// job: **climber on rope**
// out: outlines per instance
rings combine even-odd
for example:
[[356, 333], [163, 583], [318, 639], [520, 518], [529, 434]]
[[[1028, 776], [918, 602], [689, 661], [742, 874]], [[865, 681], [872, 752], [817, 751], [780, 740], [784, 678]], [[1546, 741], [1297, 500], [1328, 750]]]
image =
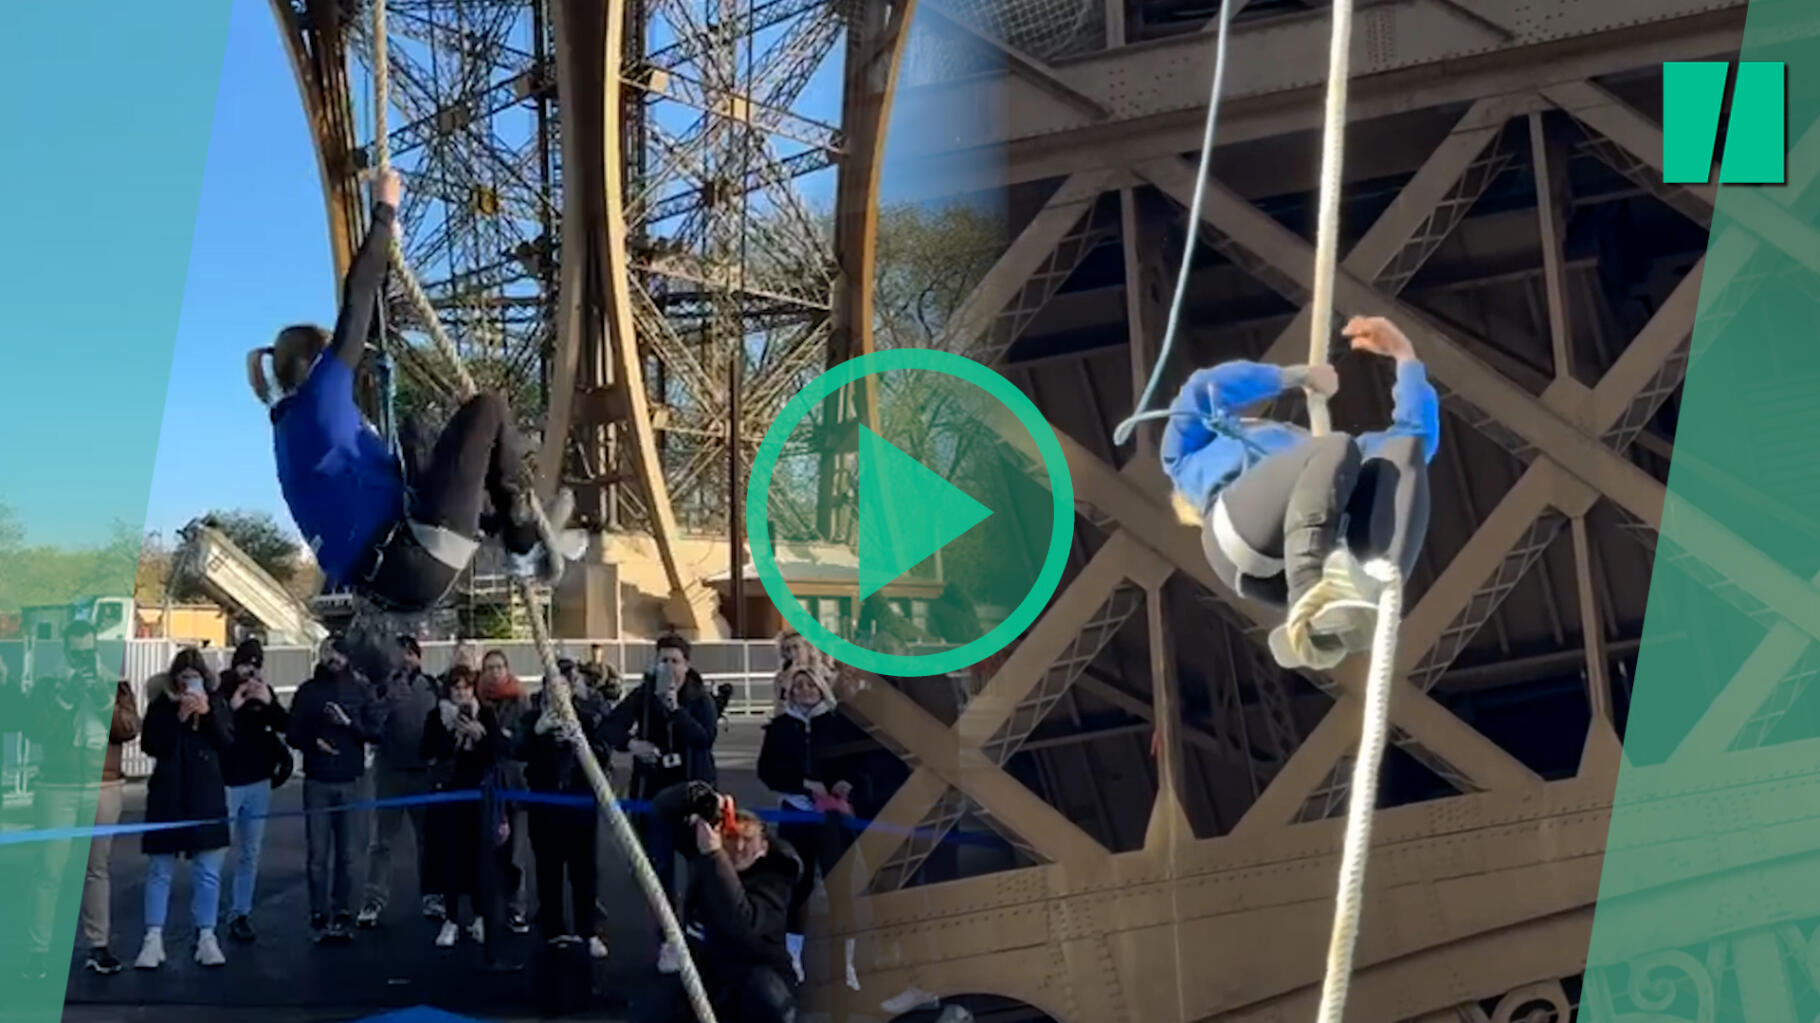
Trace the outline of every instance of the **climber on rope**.
[[1194, 372], [1173, 401], [1159, 452], [1165, 470], [1202, 525], [1203, 550], [1218, 577], [1237, 594], [1284, 611], [1284, 623], [1273, 628], [1268, 641], [1274, 657], [1286, 668], [1326, 669], [1371, 646], [1378, 586], [1360, 567], [1374, 558], [1389, 559], [1407, 578], [1419, 554], [1430, 518], [1427, 466], [1437, 451], [1440, 435], [1439, 399], [1405, 334], [1385, 318], [1355, 316], [1342, 331], [1353, 347], [1395, 361], [1392, 421], [1386, 430], [1352, 436], [1338, 432], [1318, 437], [1291, 423], [1239, 417], [1240, 410], [1300, 387], [1328, 397], [1338, 391], [1339, 377], [1332, 365], [1281, 366], [1244, 361], [1227, 362]]
[[[478, 393], [455, 411], [420, 469], [413, 465], [410, 481], [396, 453], [355, 404], [355, 379], [385, 280], [402, 185], [398, 174], [388, 170], [378, 174], [369, 228], [348, 272], [333, 333], [311, 324], [283, 328], [272, 346], [249, 353], [248, 376], [255, 394], [271, 408], [277, 471], [285, 501], [332, 588], [348, 585], [387, 610], [409, 614], [429, 610], [443, 600], [486, 538], [497, 537], [512, 556], [513, 571], [555, 581], [565, 552], [545, 552], [539, 540], [533, 496], [523, 469], [523, 448], [506, 401], [495, 393]], [[559, 537], [572, 510], [573, 498], [566, 490], [558, 494], [546, 516]], [[276, 401], [263, 364], [269, 357], [277, 387]]]

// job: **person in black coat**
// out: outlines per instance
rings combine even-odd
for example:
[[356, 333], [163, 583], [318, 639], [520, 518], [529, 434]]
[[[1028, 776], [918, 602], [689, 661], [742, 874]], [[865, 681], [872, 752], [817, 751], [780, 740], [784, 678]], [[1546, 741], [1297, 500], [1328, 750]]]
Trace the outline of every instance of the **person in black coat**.
[[262, 676], [263, 648], [257, 640], [247, 639], [234, 650], [228, 677], [221, 686], [233, 716], [233, 741], [221, 755], [234, 857], [228, 932], [232, 939], [247, 944], [257, 939], [250, 921], [267, 818], [270, 814], [274, 789], [288, 779], [294, 768], [294, 757], [284, 738], [291, 717]]
[[287, 743], [302, 753], [307, 876], [311, 930], [315, 941], [345, 941], [353, 935], [353, 866], [360, 827], [360, 780], [365, 771], [365, 746], [382, 738], [386, 711], [370, 681], [359, 675], [350, 662], [350, 644], [345, 636], [335, 634], [323, 642], [316, 671], [292, 696]]
[[[757, 764], [759, 781], [780, 797], [783, 814], [777, 832], [797, 853], [804, 864], [790, 903], [788, 946], [797, 977], [802, 975], [801, 959], [807, 910], [818, 877], [827, 878], [852, 841], [851, 819], [855, 789], [838, 764], [839, 747], [859, 741], [865, 733], [840, 713], [825, 671], [817, 667], [797, 667], [788, 672], [785, 709], [766, 724]], [[849, 971], [853, 967], [849, 948]]]
[[[713, 784], [717, 780], [712, 748], [718, 733], [717, 710], [701, 676], [689, 666], [690, 644], [680, 636], [668, 635], [657, 640], [657, 662], [640, 686], [630, 692], [608, 715], [603, 729], [612, 748], [631, 752], [634, 764], [626, 796], [633, 800], [648, 800], [667, 788], [692, 780]], [[681, 896], [676, 884], [676, 846], [673, 828], [656, 826], [650, 815], [639, 815], [633, 821], [658, 877], [674, 905]], [[660, 966], [676, 959], [680, 949], [660, 949]]]
[[[524, 778], [530, 792], [589, 799], [585, 807], [531, 804], [527, 809], [528, 831], [535, 868], [539, 928], [547, 942], [586, 942], [591, 959], [606, 959], [608, 950], [597, 928], [597, 814], [592, 786], [579, 765], [569, 735], [558, 724], [545, 688], [532, 697], [516, 731], [516, 757], [525, 762]], [[566, 660], [558, 663], [572, 687], [572, 703], [583, 737], [603, 765], [610, 762], [611, 750], [603, 735], [606, 710], [600, 696], [578, 681], [574, 663]], [[571, 893], [572, 926], [564, 920], [564, 872]]]
[[[798, 1019], [797, 982], [785, 938], [791, 895], [802, 867], [788, 843], [771, 837], [755, 814], [739, 810], [729, 831], [722, 832], [720, 824], [689, 816], [685, 821], [692, 840], [683, 844], [691, 863], [682, 914], [692, 957], [719, 1018], [748, 1023], [794, 1023]], [[641, 1023], [662, 1023], [691, 1018], [679, 980], [667, 977], [663, 983], [648, 986], [635, 995], [630, 1018]], [[699, 801], [695, 785], [681, 785], [661, 793], [652, 815], [674, 830], [676, 809]]]
[[480, 799], [432, 803], [425, 812], [426, 853], [422, 891], [441, 897], [446, 911], [435, 945], [450, 948], [459, 941], [461, 898], [467, 896], [473, 916], [469, 934], [484, 944], [484, 963], [490, 971], [511, 971], [520, 967], [502, 955], [506, 926], [501, 857], [509, 855], [510, 828], [501, 798], [501, 765], [510, 752], [510, 739], [492, 709], [477, 698], [475, 672], [458, 664], [447, 673], [447, 692], [425, 720], [421, 755], [430, 766], [432, 789], [438, 793], [480, 792]]
[[186, 648], [178, 652], [166, 674], [147, 685], [153, 694], [145, 711], [140, 748], [156, 762], [146, 793], [146, 822], [151, 825], [193, 821], [208, 823], [145, 832], [141, 849], [150, 859], [145, 890], [146, 938], [134, 966], [154, 970], [165, 961], [163, 931], [177, 858], [187, 857], [191, 864], [191, 914], [197, 931], [195, 958], [203, 966], [220, 966], [226, 963], [215, 934], [220, 890], [221, 866], [230, 840], [221, 755], [233, 742], [232, 710], [198, 649]]

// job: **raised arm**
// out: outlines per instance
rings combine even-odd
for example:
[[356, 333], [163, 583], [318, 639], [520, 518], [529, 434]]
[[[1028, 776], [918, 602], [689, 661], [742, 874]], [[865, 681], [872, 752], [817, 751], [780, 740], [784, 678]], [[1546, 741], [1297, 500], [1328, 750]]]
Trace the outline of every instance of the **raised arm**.
[[1393, 408], [1391, 425], [1383, 432], [1389, 436], [1406, 436], [1420, 438], [1425, 461], [1432, 461], [1438, 450], [1440, 435], [1440, 404], [1438, 395], [1426, 375], [1425, 367], [1418, 358], [1407, 336], [1389, 320], [1381, 317], [1356, 317], [1345, 326], [1343, 333], [1350, 339], [1353, 348], [1391, 359], [1395, 364], [1395, 380], [1392, 388]]
[[674, 715], [677, 734], [686, 747], [697, 750], [712, 749], [718, 734], [718, 712], [712, 697], [704, 691], [702, 695], [693, 699], [681, 701]]
[[357, 368], [363, 356], [388, 267], [398, 205], [403, 190], [396, 172], [388, 172], [376, 183], [375, 198], [368, 230], [344, 280], [343, 293], [331, 343], [336, 357], [350, 369]]
[[288, 743], [293, 749], [313, 751], [315, 742], [319, 735], [321, 710], [319, 697], [313, 682], [305, 682], [294, 694], [290, 711], [290, 719], [286, 737]]
[[1305, 385], [1310, 368], [1303, 366], [1287, 366], [1236, 360], [1198, 370], [1185, 382], [1171, 406], [1160, 449], [1165, 466], [1206, 446], [1216, 435], [1206, 420], [1231, 417], [1247, 406], [1277, 397], [1287, 390]]

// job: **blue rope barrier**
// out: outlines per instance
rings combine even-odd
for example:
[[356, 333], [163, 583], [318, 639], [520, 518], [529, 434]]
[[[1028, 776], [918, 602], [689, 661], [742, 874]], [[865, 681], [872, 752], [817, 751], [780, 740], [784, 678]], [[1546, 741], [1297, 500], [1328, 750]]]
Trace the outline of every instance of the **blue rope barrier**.
[[[234, 817], [167, 822], [144, 822], [28, 830], [0, 833], [0, 847], [85, 838], [116, 837], [234, 823]], [[360, 801], [340, 806], [308, 810], [269, 811], [258, 816], [268, 820], [331, 813], [356, 812], [379, 809], [480, 801], [487, 793], [479, 788], [401, 797]], [[599, 807], [593, 796], [514, 790], [498, 791], [497, 798], [507, 804], [541, 805], [593, 810]], [[872, 827], [914, 838], [927, 832], [930, 837], [944, 838], [932, 829], [888, 825], [874, 820], [841, 815], [839, 820], [845, 828], [858, 832]], [[827, 819], [823, 812], [768, 808], [751, 811], [765, 823], [818, 823]], [[984, 845], [1004, 844], [989, 833], [949, 831], [945, 839], [965, 844]], [[620, 799], [617, 803], [625, 814], [648, 815], [654, 811], [651, 801]]]

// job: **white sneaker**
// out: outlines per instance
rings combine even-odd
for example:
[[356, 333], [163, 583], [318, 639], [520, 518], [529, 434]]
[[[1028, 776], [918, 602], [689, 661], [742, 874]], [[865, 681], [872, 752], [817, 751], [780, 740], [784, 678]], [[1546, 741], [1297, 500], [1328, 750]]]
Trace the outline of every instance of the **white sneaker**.
[[137, 969], [147, 970], [158, 969], [166, 959], [161, 930], [148, 930], [134, 965]]
[[207, 967], [217, 967], [225, 965], [227, 960], [220, 947], [214, 930], [211, 928], [200, 930], [196, 943], [195, 959], [198, 964]]
[[666, 942], [660, 947], [657, 966], [660, 973], [668, 975], [679, 973], [681, 969], [682, 951], [680, 947], [670, 942]]
[[608, 959], [609, 953], [608, 948], [603, 939], [597, 935], [588, 938], [588, 950], [591, 959], [598, 960]]
[[485, 930], [484, 919], [480, 918], [476, 918], [471, 924], [468, 929], [468, 933], [473, 940], [478, 943], [484, 943], [485, 939]]
[[458, 942], [461, 928], [453, 919], [445, 919], [440, 928], [434, 943], [437, 948], [451, 948]]
[[855, 960], [855, 938], [847, 938], [845, 944], [845, 981], [850, 990], [858, 991], [862, 988], [857, 974]]

